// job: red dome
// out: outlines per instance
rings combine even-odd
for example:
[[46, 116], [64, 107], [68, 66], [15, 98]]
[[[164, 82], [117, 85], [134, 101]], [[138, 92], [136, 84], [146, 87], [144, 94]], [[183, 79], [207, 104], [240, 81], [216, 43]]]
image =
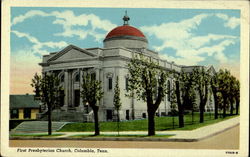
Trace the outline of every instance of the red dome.
[[119, 26], [115, 28], [107, 34], [107, 35], [105, 39], [112, 38], [112, 37], [125, 36], [132, 36], [141, 37], [145, 38], [144, 34], [141, 31], [134, 27], [127, 25], [122, 25], [124, 26]]

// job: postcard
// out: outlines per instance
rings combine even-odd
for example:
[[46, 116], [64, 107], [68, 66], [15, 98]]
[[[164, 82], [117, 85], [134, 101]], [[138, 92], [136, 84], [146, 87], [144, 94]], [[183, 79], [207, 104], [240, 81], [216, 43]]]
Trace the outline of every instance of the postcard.
[[248, 156], [249, 118], [249, 1], [147, 1], [143, 0], [135, 1], [130, 0], [126, 1], [93, 1], [83, 0], [65, 1], [11, 0], [2, 2], [1, 69], [1, 156], [183, 156]]

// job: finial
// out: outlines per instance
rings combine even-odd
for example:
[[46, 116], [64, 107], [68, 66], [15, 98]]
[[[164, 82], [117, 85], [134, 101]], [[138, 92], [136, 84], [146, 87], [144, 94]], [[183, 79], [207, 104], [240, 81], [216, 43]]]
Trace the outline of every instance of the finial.
[[125, 16], [123, 17], [124, 25], [129, 25], [128, 21], [131, 19], [127, 16], [127, 9], [125, 12]]

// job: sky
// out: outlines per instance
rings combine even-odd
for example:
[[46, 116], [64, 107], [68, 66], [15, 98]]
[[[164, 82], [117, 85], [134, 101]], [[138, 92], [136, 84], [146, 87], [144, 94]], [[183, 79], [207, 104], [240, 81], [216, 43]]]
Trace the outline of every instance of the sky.
[[11, 22], [10, 43], [11, 47], [10, 90], [10, 94], [18, 94], [33, 93], [31, 86], [31, 80], [36, 72], [41, 72], [41, 67], [37, 64], [42, 62], [42, 56], [54, 52], [58, 52], [70, 44], [72, 44], [81, 48], [103, 47], [103, 40], [109, 31], [118, 26], [123, 25], [122, 19], [126, 9], [130, 19], [129, 24], [141, 30], [147, 38], [149, 43], [149, 49], [159, 52], [160, 57], [169, 61], [173, 61], [177, 64], [184, 65], [202, 65], [206, 66], [213, 65], [216, 70], [223, 68], [229, 69], [233, 75], [239, 78], [240, 74], [240, 10], [218, 9], [177, 9], [125, 8], [81, 8], [49, 7], [11, 7]]

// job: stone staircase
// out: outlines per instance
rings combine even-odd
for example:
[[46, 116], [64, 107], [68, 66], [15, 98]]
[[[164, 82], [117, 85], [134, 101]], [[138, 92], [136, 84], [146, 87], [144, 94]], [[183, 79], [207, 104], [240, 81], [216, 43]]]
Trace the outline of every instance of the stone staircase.
[[[27, 133], [38, 132], [47, 132], [48, 130], [48, 122], [46, 121], [25, 121], [27, 122], [23, 122], [16, 127], [16, 128], [11, 131], [13, 133], [18, 133], [16, 132], [20, 133], [23, 132]], [[65, 124], [70, 123], [68, 122], [52, 122], [52, 131], [56, 131], [61, 129]]]
[[[63, 111], [58, 109], [54, 109], [56, 110], [53, 110], [51, 115], [52, 121], [65, 122], [85, 122], [84, 116], [83, 112], [78, 112], [72, 109], [67, 111]], [[48, 119], [48, 117], [46, 113], [45, 114], [41, 116], [40, 114], [39, 119], [41, 121], [47, 121]]]

